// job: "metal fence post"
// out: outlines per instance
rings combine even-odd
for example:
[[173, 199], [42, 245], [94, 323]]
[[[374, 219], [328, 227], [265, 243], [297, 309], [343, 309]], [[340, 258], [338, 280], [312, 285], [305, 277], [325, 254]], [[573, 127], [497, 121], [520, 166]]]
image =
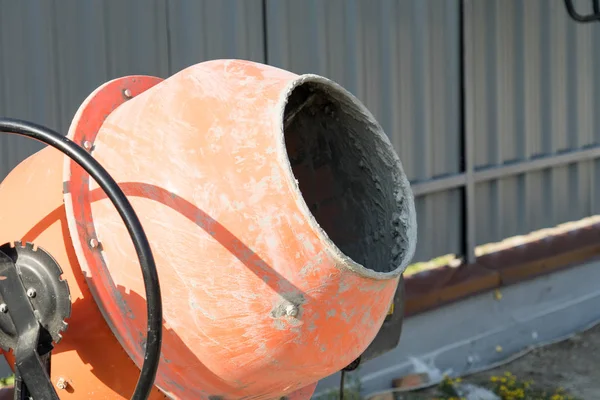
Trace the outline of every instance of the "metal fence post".
[[476, 215], [474, 170], [475, 166], [474, 149], [474, 106], [472, 61], [474, 57], [471, 38], [473, 34], [472, 19], [472, 5], [471, 0], [460, 0], [459, 20], [460, 40], [459, 46], [461, 55], [460, 61], [461, 97], [461, 128], [463, 169], [466, 180], [463, 195], [463, 222], [462, 255], [466, 263], [473, 263], [476, 258], [475, 254], [476, 240]]

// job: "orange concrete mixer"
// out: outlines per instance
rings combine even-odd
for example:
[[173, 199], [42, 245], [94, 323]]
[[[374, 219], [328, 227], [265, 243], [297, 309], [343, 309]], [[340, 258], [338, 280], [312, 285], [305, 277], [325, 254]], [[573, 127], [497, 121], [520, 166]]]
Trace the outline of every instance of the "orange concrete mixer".
[[[402, 301], [401, 274], [413, 256], [416, 240], [416, 219], [412, 194], [401, 164], [388, 139], [369, 111], [353, 96], [334, 82], [316, 75], [298, 75], [270, 66], [239, 60], [217, 60], [191, 66], [165, 80], [147, 76], [128, 76], [103, 84], [86, 99], [77, 112], [65, 140], [43, 127], [12, 120], [0, 124], [1, 130], [29, 136], [50, 145], [19, 164], [0, 185], [0, 260], [0, 343], [17, 374], [17, 391], [28, 392], [35, 398], [129, 399], [137, 386], [138, 398], [165, 399], [309, 399], [318, 380], [345, 368], [361, 357], [372, 357], [397, 345]], [[385, 337], [379, 349], [374, 338], [381, 336], [387, 320], [395, 324], [395, 337]], [[93, 167], [103, 169], [104, 182], [90, 178]], [[113, 206], [119, 202], [134, 209], [133, 216]], [[151, 394], [141, 394], [141, 380], [150, 384]], [[155, 357], [156, 368], [147, 367]]]

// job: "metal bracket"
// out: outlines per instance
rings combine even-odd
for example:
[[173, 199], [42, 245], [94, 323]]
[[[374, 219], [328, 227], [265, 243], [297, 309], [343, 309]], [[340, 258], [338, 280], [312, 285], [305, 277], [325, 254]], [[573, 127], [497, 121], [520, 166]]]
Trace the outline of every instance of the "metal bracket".
[[401, 277], [392, 303], [393, 307], [393, 312], [386, 317], [379, 331], [373, 341], [361, 355], [362, 363], [371, 360], [395, 349], [399, 343], [402, 331], [404, 316], [405, 288], [404, 279], [405, 278]]
[[577, 12], [573, 4], [573, 0], [565, 0], [565, 6], [570, 17], [576, 21], [582, 23], [592, 22], [596, 21], [600, 21], [600, 0], [591, 0], [592, 2], [593, 12], [587, 15], [582, 15]]
[[50, 352], [53, 347], [51, 335], [41, 326], [13, 260], [0, 250], [0, 294], [6, 305], [15, 328], [18, 339], [14, 349], [15, 361], [15, 400], [60, 400], [50, 380]]

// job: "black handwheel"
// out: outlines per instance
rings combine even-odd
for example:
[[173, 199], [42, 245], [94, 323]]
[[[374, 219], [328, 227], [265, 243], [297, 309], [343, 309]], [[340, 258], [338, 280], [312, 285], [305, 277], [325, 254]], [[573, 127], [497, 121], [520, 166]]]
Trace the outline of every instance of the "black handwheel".
[[116, 182], [110, 175], [88, 152], [71, 140], [60, 134], [48, 128], [29, 122], [7, 118], [0, 118], [0, 132], [19, 135], [39, 141], [60, 151], [82, 167], [99, 185], [113, 204], [124, 222], [131, 237], [140, 263], [144, 282], [147, 305], [147, 336], [144, 360], [132, 400], [147, 400], [153, 388], [160, 360], [162, 340], [162, 305], [160, 287], [156, 266], [149, 242], [138, 217], [125, 195]]

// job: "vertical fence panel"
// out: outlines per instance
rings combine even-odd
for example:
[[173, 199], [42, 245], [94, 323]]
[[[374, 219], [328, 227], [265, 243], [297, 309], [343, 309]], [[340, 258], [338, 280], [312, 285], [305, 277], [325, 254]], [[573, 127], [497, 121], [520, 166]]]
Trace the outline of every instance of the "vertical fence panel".
[[[562, 0], [492, 0], [488, 1], [468, 0], [474, 33], [465, 38], [466, 45], [474, 48], [471, 59], [467, 60], [475, 70], [469, 91], [474, 97], [475, 108], [472, 113], [476, 151], [476, 168], [504, 165], [584, 148], [598, 143], [598, 118], [600, 83], [598, 45], [592, 38], [600, 36], [600, 24], [578, 24], [569, 18]], [[592, 162], [586, 161], [477, 184], [477, 244], [483, 244], [585, 217], [593, 212], [593, 198], [596, 191], [591, 168]], [[585, 12], [590, 7], [591, 1], [575, 1], [579, 11]]]
[[[149, 74], [161, 76], [168, 76], [168, 60], [165, 9], [165, 0], [135, 0], [129, 1], [109, 0], [101, 2], [84, 2], [76, 0], [23, 1], [0, 0], [0, 47], [4, 56], [0, 59], [0, 115], [30, 120], [66, 133], [71, 120], [79, 105], [96, 87], [110, 79], [127, 74]], [[24, 138], [2, 135], [0, 139], [1, 162], [0, 167], [0, 179], [25, 158], [41, 148], [40, 144]]]
[[[60, 119], [60, 106], [55, 98], [59, 85], [56, 80], [57, 70], [57, 54], [53, 51], [56, 40], [56, 25], [53, 17], [54, 13], [51, 2], [40, 3], [31, 1], [15, 2], [2, 0], [0, 14], [0, 46], [2, 53], [0, 60], [0, 114], [16, 118], [29, 119], [44, 123], [55, 129], [62, 127]], [[23, 159], [43, 147], [38, 143], [21, 137], [9, 137], [3, 134], [0, 138], [0, 178], [4, 177], [6, 173]]]
[[[403, 162], [405, 170], [411, 180], [415, 182], [460, 172], [461, 165], [459, 66], [459, 0], [440, 1], [434, 0], [385, 0], [377, 1], [337, 0], [321, 1], [267, 0], [267, 49], [269, 63], [299, 73], [317, 73], [335, 80], [355, 94], [374, 114], [390, 137]], [[460, 252], [462, 218], [461, 189], [420, 196], [417, 200], [419, 243], [415, 260], [424, 260], [443, 254]]]
[[171, 74], [189, 66], [204, 61], [214, 59], [234, 58], [245, 59], [265, 63], [263, 7], [263, 0], [195, 0], [193, 1], [167, 1], [167, 8], [169, 33]]

